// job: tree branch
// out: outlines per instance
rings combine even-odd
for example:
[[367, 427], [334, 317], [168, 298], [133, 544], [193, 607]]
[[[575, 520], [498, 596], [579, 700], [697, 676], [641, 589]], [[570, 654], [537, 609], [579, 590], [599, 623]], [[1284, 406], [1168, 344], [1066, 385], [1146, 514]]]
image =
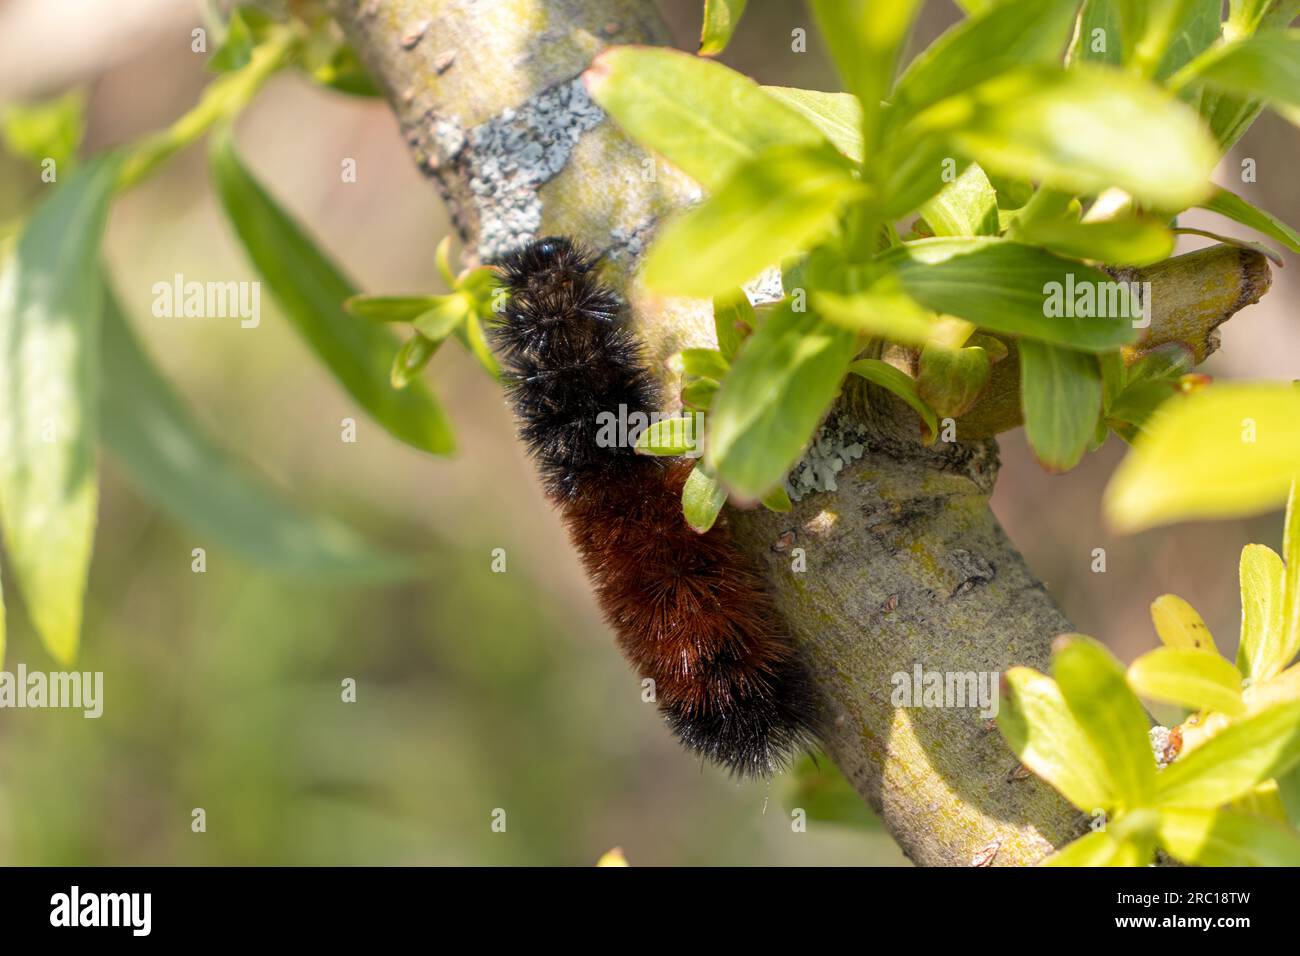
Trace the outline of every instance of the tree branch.
[[[838, 491], [807, 495], [790, 514], [727, 511], [739, 543], [767, 571], [775, 598], [807, 656], [834, 724], [825, 748], [914, 861], [923, 865], [1031, 864], [1087, 827], [1085, 818], [1043, 783], [1023, 772], [989, 720], [974, 709], [894, 707], [895, 675], [924, 671], [999, 673], [1015, 663], [1046, 669], [1051, 638], [1071, 627], [1003, 533], [987, 505], [997, 469], [996, 446], [987, 441], [922, 447], [915, 438], [915, 418], [877, 392], [853, 385], [840, 406], [827, 455], [856, 441], [865, 451], [840, 471]], [[591, 104], [577, 78], [604, 44], [666, 44], [669, 35], [650, 5], [639, 0], [500, 0], [330, 0], [334, 14], [388, 96], [417, 162], [437, 182], [473, 262], [540, 234], [569, 234], [604, 252], [631, 304], [638, 331], [656, 362], [685, 347], [714, 345], [709, 303], [647, 298], [628, 282], [637, 259], [662, 216], [699, 195], [693, 183], [646, 156]], [[802, 548], [807, 571], [795, 570], [796, 548]]]

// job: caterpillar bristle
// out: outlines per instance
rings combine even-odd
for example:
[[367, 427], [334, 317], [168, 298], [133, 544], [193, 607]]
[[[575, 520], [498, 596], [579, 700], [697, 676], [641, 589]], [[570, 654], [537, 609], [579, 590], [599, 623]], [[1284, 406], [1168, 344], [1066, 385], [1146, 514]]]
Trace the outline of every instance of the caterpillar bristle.
[[701, 536], [688, 527], [681, 513], [681, 490], [693, 463], [637, 455], [630, 446], [601, 442], [602, 413], [650, 413], [660, 410], [659, 394], [615, 292], [599, 282], [597, 257], [565, 237], [548, 237], [527, 244], [495, 264], [509, 296], [502, 321], [491, 330], [523, 439], [562, 515], [604, 612], [624, 652], [643, 677], [654, 679], [657, 703], [671, 729], [688, 749], [740, 775], [768, 775], [814, 741], [819, 724], [810, 680], [757, 569], [733, 543], [723, 521]]

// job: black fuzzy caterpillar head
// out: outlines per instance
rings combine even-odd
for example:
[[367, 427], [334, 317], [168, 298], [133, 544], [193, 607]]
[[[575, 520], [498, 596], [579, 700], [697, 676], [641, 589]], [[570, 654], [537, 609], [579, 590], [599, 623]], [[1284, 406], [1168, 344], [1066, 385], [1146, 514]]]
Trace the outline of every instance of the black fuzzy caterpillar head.
[[657, 407], [658, 389], [642, 364], [640, 347], [625, 323], [623, 303], [615, 292], [598, 279], [599, 258], [566, 237], [544, 237], [505, 255], [495, 266], [509, 296], [502, 320], [492, 328], [493, 343], [500, 354], [509, 397], [521, 422], [521, 435], [538, 462], [549, 492], [562, 499], [571, 496], [583, 478], [607, 476], [612, 479], [625, 467], [632, 448], [602, 445], [598, 440], [602, 430], [602, 414], [648, 413]]

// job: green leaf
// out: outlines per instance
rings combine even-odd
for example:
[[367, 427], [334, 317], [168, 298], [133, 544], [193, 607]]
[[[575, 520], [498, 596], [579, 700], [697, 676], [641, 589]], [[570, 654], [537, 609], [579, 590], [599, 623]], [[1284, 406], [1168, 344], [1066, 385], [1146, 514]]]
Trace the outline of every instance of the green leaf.
[[1263, 99], [1293, 123], [1300, 124], [1300, 30], [1262, 32], [1241, 40], [1212, 48], [1182, 69], [1169, 82], [1176, 89], [1192, 83], [1206, 83], [1220, 90]]
[[757, 324], [754, 310], [743, 290], [737, 289], [714, 297], [714, 327], [719, 351], [728, 363], [734, 358], [744, 340]]
[[422, 313], [412, 321], [413, 328], [424, 337], [434, 342], [440, 342], [458, 329], [465, 323], [472, 311], [470, 303], [466, 297], [457, 292], [444, 297], [430, 309]]
[[136, 490], [194, 533], [194, 543], [207, 549], [213, 557], [219, 548], [269, 569], [300, 574], [344, 574], [372, 578], [391, 578], [414, 570], [408, 561], [376, 551], [354, 531], [336, 520], [303, 512], [219, 444], [186, 407], [143, 350], [111, 294], [104, 303], [103, 357], [104, 373], [102, 432], [105, 444]]
[[1123, 867], [1142, 866], [1149, 863], [1151, 854], [1132, 841], [1118, 841], [1105, 831], [1094, 831], [1070, 843], [1046, 859], [1041, 865], [1055, 867]]
[[[1164, 49], [1154, 73], [1155, 79], [1164, 80], [1201, 54], [1220, 38], [1222, 27], [1221, 20], [1222, 0], [1160, 0], [1170, 15], [1170, 25], [1164, 39]], [[1153, 53], [1160, 41], [1158, 32], [1149, 40]]]
[[1115, 803], [1115, 795], [1106, 763], [1069, 709], [1056, 682], [1029, 667], [1013, 667], [1006, 672], [1001, 703], [996, 719], [1001, 733], [1022, 763], [1050, 784], [1075, 806], [1087, 813], [1110, 809]]
[[716, 478], [708, 474], [701, 465], [697, 464], [688, 477], [683, 487], [682, 497], [683, 513], [688, 524], [698, 533], [707, 532], [713, 525], [727, 498], [726, 490]]
[[1071, 54], [1071, 63], [1084, 62], [1102, 63], [1118, 67], [1124, 60], [1123, 33], [1122, 19], [1119, 8], [1126, 0], [1086, 0], [1081, 16], [1077, 42]]
[[936, 237], [996, 236], [999, 231], [998, 209], [996, 192], [981, 168], [972, 162], [959, 176], [921, 206], [920, 211]]
[[1027, 438], [1039, 462], [1051, 472], [1067, 472], [1080, 461], [1093, 435], [1102, 406], [1102, 384], [1099, 366], [1093, 356], [1028, 339], [1019, 342], [1021, 373], [1021, 398]]
[[1243, 796], [1260, 783], [1287, 771], [1300, 759], [1300, 701], [1293, 701], [1262, 710], [1248, 717], [1236, 720], [1198, 747], [1183, 755], [1158, 776], [1158, 801], [1162, 807], [1187, 807], [1213, 809]]
[[778, 486], [763, 497], [761, 502], [766, 509], [779, 513], [787, 513], [793, 510], [793, 504], [784, 487]]
[[1105, 493], [1104, 510], [1111, 525], [1128, 533], [1177, 520], [1252, 514], [1278, 506], [1286, 497], [1293, 476], [1300, 474], [1300, 388], [1290, 384], [1218, 383], [1162, 404], [1115, 473]]
[[0, 449], [0, 521], [19, 590], [42, 642], [61, 664], [71, 664], [78, 650], [84, 597], [96, 523], [100, 281], [98, 261], [102, 233], [119, 166], [116, 155], [95, 159], [70, 176], [34, 213], [0, 275]]
[[906, 144], [932, 135], [948, 140], [957, 151], [979, 162], [986, 171], [1039, 181], [1048, 187], [1079, 195], [1091, 195], [1116, 186], [1154, 208], [1177, 210], [1204, 200], [1211, 190], [1209, 179], [1218, 158], [1218, 149], [1192, 110], [1146, 80], [1106, 68], [1082, 65], [1065, 72], [1041, 67], [1015, 70], [937, 103], [922, 113], [905, 130], [901, 148], [917, 149]]
[[686, 375], [719, 380], [724, 379], [729, 370], [729, 364], [718, 349], [692, 348], [683, 350], [680, 354], [683, 370]]
[[387, 331], [377, 326], [357, 321], [344, 310], [342, 303], [356, 293], [346, 278], [260, 186], [239, 161], [228, 130], [213, 140], [211, 165], [220, 199], [246, 250], [297, 331], [350, 394], [386, 430], [409, 445], [436, 454], [449, 454], [455, 449], [450, 424], [440, 404], [421, 381], [399, 391], [391, 388], [389, 381], [390, 362], [398, 343]]
[[1133, 662], [1128, 671], [1129, 683], [1137, 693], [1146, 698], [1180, 705], [1193, 710], [1213, 710], [1235, 717], [1246, 712], [1242, 697], [1242, 673], [1215, 652], [1187, 647], [1162, 647], [1146, 653]]
[[1130, 808], [1147, 806], [1155, 787], [1155, 762], [1148, 739], [1148, 721], [1140, 703], [1128, 686], [1123, 668], [1102, 645], [1082, 634], [1058, 638], [1053, 657], [1053, 673], [1067, 706], [1098, 754], [1103, 754], [1110, 782], [1109, 789], [1120, 804]]
[[1014, 0], [998, 5], [982, 16], [959, 22], [913, 60], [896, 85], [892, 97], [892, 111], [901, 115], [912, 115], [942, 99], [961, 92], [1011, 69], [1033, 64], [1059, 63], [1074, 26], [1077, 0]]
[[698, 53], [703, 56], [713, 56], [722, 52], [727, 45], [745, 9], [747, 0], [705, 0], [702, 28]]
[[1280, 646], [1274, 648], [1275, 658], [1284, 666], [1292, 660], [1300, 650], [1300, 478], [1293, 480], [1288, 498], [1284, 523], [1284, 538], [1283, 547], [1286, 571], [1284, 590], [1285, 596], [1283, 625], [1279, 641]]
[[589, 94], [636, 141], [659, 154], [711, 192], [720, 189], [738, 168], [755, 160], [769, 148], [780, 145], [814, 146], [826, 141], [819, 129], [796, 111], [763, 91], [755, 82], [718, 62], [663, 48], [616, 46], [602, 52], [583, 76]]
[[1157, 840], [1171, 856], [1185, 863], [1201, 866], [1232, 867], [1249, 866], [1300, 867], [1300, 834], [1275, 821], [1263, 817], [1226, 810], [1202, 809], [1167, 809], [1161, 811]]
[[255, 44], [252, 34], [239, 9], [237, 7], [231, 14], [227, 24], [226, 35], [220, 47], [208, 60], [207, 67], [211, 72], [222, 73], [235, 71], [247, 65], [251, 60], [252, 52]]
[[1300, 253], [1300, 233], [1282, 221], [1259, 209], [1240, 197], [1219, 187], [1210, 199], [1200, 204], [1202, 208], [1210, 210], [1249, 227], [1282, 243], [1294, 252]]
[[1085, 222], [1058, 219], [1034, 221], [1015, 231], [1016, 240], [1045, 247], [1055, 253], [1071, 258], [1088, 259], [1115, 265], [1141, 266], [1161, 261], [1173, 254], [1175, 237], [1165, 225], [1154, 220], [1138, 219], [1094, 222]]
[[692, 454], [697, 450], [700, 436], [698, 427], [700, 415], [688, 415], [664, 419], [653, 423], [643, 430], [639, 436], [635, 447], [636, 453], [662, 457], [676, 457]]
[[441, 344], [442, 339], [431, 339], [417, 332], [400, 346], [390, 369], [390, 383], [394, 389], [403, 389], [409, 386], [426, 366]]
[[1281, 671], [1290, 660], [1280, 658], [1284, 651], [1284, 594], [1286, 571], [1281, 557], [1264, 545], [1248, 544], [1242, 550], [1240, 561], [1240, 582], [1242, 613], [1241, 633], [1237, 661], [1242, 672], [1256, 683], [1265, 681]]
[[653, 290], [669, 294], [704, 298], [729, 292], [788, 255], [811, 246], [832, 228], [842, 204], [861, 195], [863, 187], [853, 179], [843, 159], [828, 146], [815, 148], [776, 147], [742, 168], [713, 196], [668, 224], [647, 254], [643, 274], [644, 283]]
[[715, 379], [702, 378], [688, 383], [682, 388], [681, 395], [683, 404], [689, 407], [703, 411], [707, 411], [711, 406], [714, 397], [719, 387], [719, 383]]
[[389, 323], [396, 322], [410, 322], [436, 306], [447, 297], [434, 295], [414, 296], [377, 296], [355, 295], [342, 302], [345, 310], [352, 315], [373, 321]]
[[988, 355], [983, 348], [976, 346], [949, 348], [930, 343], [922, 349], [918, 365], [917, 386], [921, 399], [932, 408], [938, 418], [959, 417], [973, 406], [989, 380], [991, 365]]
[[33, 104], [10, 104], [0, 109], [0, 137], [9, 151], [39, 166], [49, 158], [55, 162], [56, 172], [60, 170], [70, 172], [83, 136], [85, 125], [85, 91], [75, 89], [58, 98]]
[[773, 308], [743, 346], [711, 406], [706, 462], [730, 489], [744, 499], [756, 500], [780, 483], [796, 461], [837, 394], [855, 347], [855, 336], [809, 312], [795, 312], [788, 299]]
[[932, 440], [938, 433], [938, 422], [934, 410], [921, 398], [916, 381], [899, 369], [883, 361], [875, 359], [863, 359], [849, 365], [849, 371], [876, 385], [884, 388], [901, 398], [916, 411], [921, 418], [925, 428], [927, 440]]
[[1166, 594], [1156, 599], [1151, 606], [1151, 616], [1158, 635], [1165, 645], [1172, 648], [1195, 648], [1218, 653], [1212, 634], [1197, 611], [1181, 597], [1173, 594]]
[[847, 295], [814, 290], [811, 297], [813, 305], [826, 319], [851, 330], [906, 344], [925, 345], [935, 329], [935, 316], [900, 289], [900, 283], [892, 277], [887, 276], [865, 291]]
[[815, 125], [840, 152], [855, 162], [861, 162], [863, 158], [862, 131], [862, 108], [857, 98], [850, 93], [835, 93], [776, 86], [763, 86], [763, 91], [796, 110]]
[[850, 825], [879, 830], [880, 822], [872, 813], [862, 798], [828, 759], [817, 760], [809, 753], [801, 757], [792, 771], [786, 775], [783, 803], [788, 810], [802, 809], [806, 814], [808, 820]]
[[936, 312], [964, 318], [984, 328], [1090, 351], [1105, 351], [1135, 340], [1137, 333], [1131, 319], [1070, 316], [1065, 314], [1079, 296], [1071, 290], [1103, 290], [1116, 284], [1094, 269], [1057, 258], [1035, 247], [991, 238], [936, 238], [903, 243], [880, 256], [881, 264], [893, 269], [907, 293], [923, 306]]
[[812, 0], [812, 11], [823, 39], [847, 90], [856, 95], [863, 106], [863, 139], [868, 157], [873, 154], [880, 123], [880, 104], [888, 97], [898, 58], [920, 5], [920, 0]]

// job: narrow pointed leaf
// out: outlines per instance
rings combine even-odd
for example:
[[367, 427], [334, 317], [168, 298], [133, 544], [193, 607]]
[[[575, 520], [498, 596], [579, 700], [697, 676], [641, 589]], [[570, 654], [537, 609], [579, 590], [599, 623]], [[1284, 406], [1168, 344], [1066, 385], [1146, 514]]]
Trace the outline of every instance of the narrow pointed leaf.
[[381, 553], [350, 528], [333, 519], [305, 513], [214, 440], [169, 385], [141, 347], [112, 295], [105, 300], [103, 346], [104, 376], [102, 432], [105, 444], [136, 490], [193, 532], [195, 544], [209, 550], [211, 558], [224, 550], [263, 567], [291, 573], [356, 575], [365, 578], [388, 578], [411, 573], [413, 565], [401, 558]]
[[1266, 31], [1244, 39], [1211, 49], [1184, 68], [1170, 81], [1176, 88], [1191, 83], [1204, 83], [1223, 91], [1255, 97], [1267, 102], [1294, 123], [1300, 124], [1300, 30]]
[[1200, 204], [1202, 208], [1210, 210], [1251, 228], [1287, 246], [1291, 251], [1300, 253], [1300, 233], [1286, 223], [1266, 212], [1257, 208], [1242, 198], [1220, 187], [1210, 199]]
[[218, 194], [248, 254], [297, 331], [348, 392], [386, 430], [411, 446], [436, 454], [449, 454], [455, 449], [450, 424], [442, 408], [423, 382], [414, 382], [406, 389], [394, 391], [389, 382], [390, 366], [398, 341], [382, 327], [359, 321], [344, 310], [343, 303], [356, 293], [350, 283], [299, 227], [272, 199], [242, 165], [228, 130], [213, 139], [211, 163]]
[[0, 273], [0, 521], [18, 588], [43, 644], [61, 664], [74, 660], [79, 644], [85, 590], [96, 524], [100, 300], [99, 247], [120, 161], [114, 156], [91, 161], [60, 184], [33, 215]]

